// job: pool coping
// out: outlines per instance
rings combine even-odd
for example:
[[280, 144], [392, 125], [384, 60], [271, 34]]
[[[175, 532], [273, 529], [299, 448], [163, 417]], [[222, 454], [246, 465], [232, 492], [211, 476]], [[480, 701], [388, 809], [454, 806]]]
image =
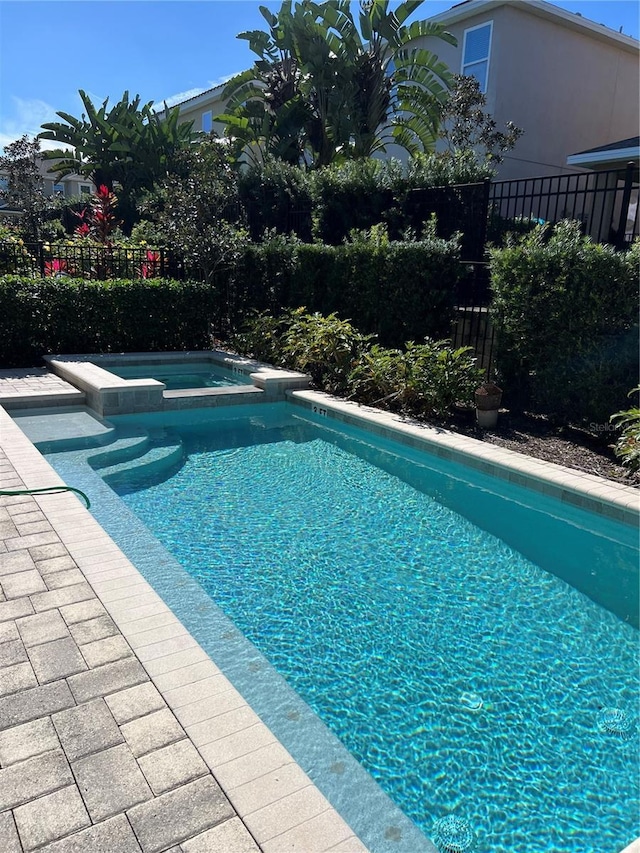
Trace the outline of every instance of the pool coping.
[[[220, 669], [76, 496], [67, 493], [32, 496], [187, 734], [236, 811], [264, 853], [281, 853], [285, 850], [320, 853], [367, 853], [367, 848]], [[4, 408], [0, 405], [0, 445], [26, 489], [62, 485], [62, 480]], [[229, 727], [229, 733], [209, 741], [203, 733], [207, 722], [213, 720]]]
[[358, 427], [379, 437], [394, 440], [405, 446], [425, 451], [445, 460], [461, 463], [484, 473], [557, 499], [561, 501], [635, 527], [640, 526], [640, 489], [529, 456], [444, 429], [413, 421], [402, 416], [331, 396], [325, 392], [298, 390], [286, 393], [287, 401], [320, 417], [329, 417], [339, 422]]

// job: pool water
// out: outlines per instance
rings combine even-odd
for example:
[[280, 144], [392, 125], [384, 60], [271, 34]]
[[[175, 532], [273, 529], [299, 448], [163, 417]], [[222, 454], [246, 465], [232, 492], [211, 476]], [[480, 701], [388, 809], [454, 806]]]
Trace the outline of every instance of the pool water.
[[[166, 481], [133, 479], [116, 487], [121, 497], [339, 738], [406, 814], [431, 837], [437, 820], [451, 814], [468, 822], [477, 838], [476, 850], [488, 853], [549, 853], [616, 853], [638, 835], [638, 631], [629, 623], [637, 619], [637, 536], [628, 528], [511, 485], [411, 451], [401, 451], [364, 433], [281, 411], [277, 415], [178, 428], [187, 455], [181, 468]], [[626, 739], [602, 728], [602, 712], [613, 708], [630, 718], [632, 736]]]
[[191, 388], [212, 388], [233, 385], [242, 385], [251, 384], [251, 379], [243, 374], [236, 374], [221, 367], [214, 367], [208, 362], [184, 362], [175, 364], [165, 364], [109, 366], [107, 370], [124, 379], [135, 379], [150, 378], [165, 383], [167, 390], [179, 390]]

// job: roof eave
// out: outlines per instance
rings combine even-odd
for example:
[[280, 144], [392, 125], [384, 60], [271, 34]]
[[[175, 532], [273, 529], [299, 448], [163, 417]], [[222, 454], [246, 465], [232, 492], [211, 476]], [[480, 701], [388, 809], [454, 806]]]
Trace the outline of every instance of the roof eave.
[[625, 167], [629, 162], [640, 163], [640, 146], [637, 146], [628, 148], [598, 152], [586, 152], [567, 156], [567, 164], [573, 166], [578, 166], [584, 168], [601, 168], [608, 165], [614, 167], [618, 166]]
[[614, 41], [620, 46], [637, 52], [640, 47], [640, 42], [633, 38], [571, 12], [567, 11], [542, 0], [484, 0], [471, 0], [471, 2], [462, 3], [429, 19], [430, 21], [446, 25], [456, 23], [476, 15], [491, 11], [500, 6], [515, 6], [522, 10], [534, 15], [559, 22], [576, 31], [587, 33], [599, 39], [607, 41]]

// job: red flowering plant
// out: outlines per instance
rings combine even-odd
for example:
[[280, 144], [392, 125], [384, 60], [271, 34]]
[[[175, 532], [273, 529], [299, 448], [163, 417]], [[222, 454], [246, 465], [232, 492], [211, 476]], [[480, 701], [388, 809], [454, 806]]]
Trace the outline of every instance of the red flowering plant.
[[106, 185], [101, 184], [91, 201], [90, 212], [91, 231], [96, 240], [106, 246], [111, 246], [110, 236], [121, 223], [115, 213], [117, 202], [117, 197]]
[[145, 279], [158, 277], [160, 273], [160, 253], [152, 250], [146, 250], [146, 260], [141, 265], [140, 272], [141, 278]]
[[69, 271], [69, 266], [67, 261], [58, 258], [54, 258], [49, 261], [45, 261], [44, 268], [45, 277], [56, 277], [67, 274]]

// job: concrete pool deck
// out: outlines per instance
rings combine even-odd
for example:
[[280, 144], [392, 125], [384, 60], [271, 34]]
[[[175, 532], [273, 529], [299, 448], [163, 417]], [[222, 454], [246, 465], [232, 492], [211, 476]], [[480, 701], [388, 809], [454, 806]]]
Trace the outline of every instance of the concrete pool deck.
[[[75, 496], [66, 494], [0, 497], [0, 849], [5, 853], [99, 853], [286, 853], [366, 853], [366, 848], [251, 708]], [[0, 489], [9, 491], [57, 485], [62, 481], [0, 406]]]

